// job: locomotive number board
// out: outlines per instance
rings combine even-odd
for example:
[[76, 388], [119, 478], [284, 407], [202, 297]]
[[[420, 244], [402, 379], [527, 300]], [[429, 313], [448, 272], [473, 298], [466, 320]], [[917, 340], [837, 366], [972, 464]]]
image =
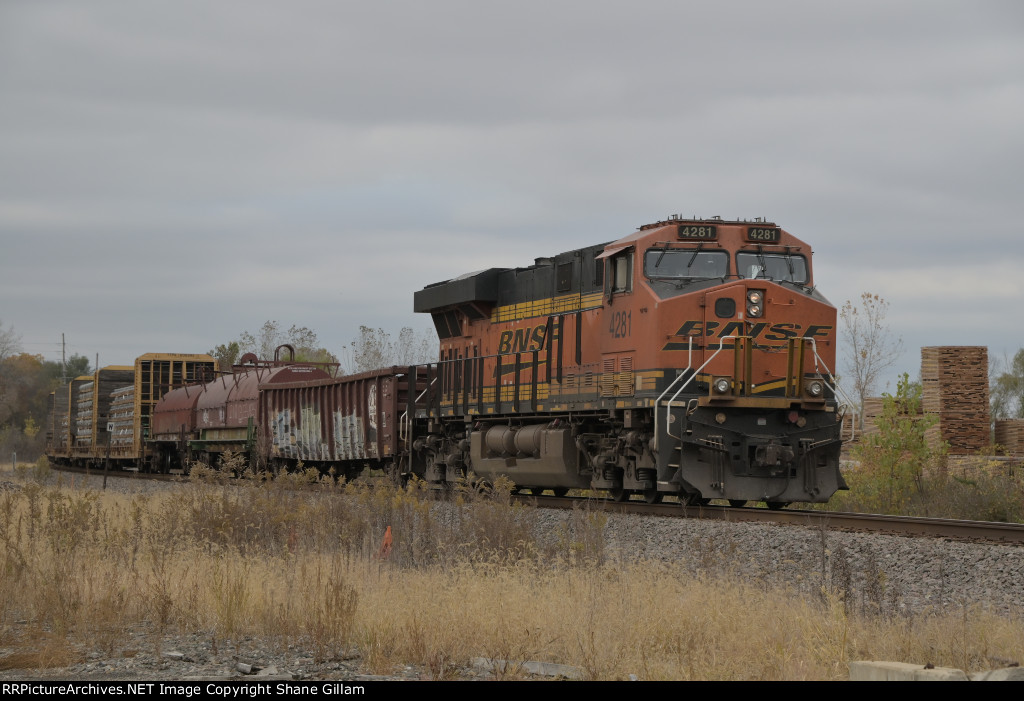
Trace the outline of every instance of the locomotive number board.
[[717, 240], [717, 227], [712, 225], [693, 225], [687, 224], [685, 225], [679, 225], [678, 234], [679, 239], [688, 240]]
[[775, 228], [761, 227], [747, 227], [747, 240], [761, 242], [778, 242], [780, 239], [779, 229]]

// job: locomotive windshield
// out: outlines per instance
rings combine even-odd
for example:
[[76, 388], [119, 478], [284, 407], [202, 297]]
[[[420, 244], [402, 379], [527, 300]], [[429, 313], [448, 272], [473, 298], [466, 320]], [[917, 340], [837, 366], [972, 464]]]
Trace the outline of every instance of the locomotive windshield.
[[742, 278], [755, 279], [767, 279], [775, 281], [786, 281], [805, 285], [808, 281], [808, 276], [806, 260], [803, 256], [798, 255], [739, 252], [737, 256], [737, 263], [739, 274]]
[[724, 278], [728, 273], [729, 258], [728, 253], [721, 251], [684, 250], [661, 248], [651, 248], [646, 251], [644, 262], [644, 274], [650, 278], [673, 279], [706, 278]]

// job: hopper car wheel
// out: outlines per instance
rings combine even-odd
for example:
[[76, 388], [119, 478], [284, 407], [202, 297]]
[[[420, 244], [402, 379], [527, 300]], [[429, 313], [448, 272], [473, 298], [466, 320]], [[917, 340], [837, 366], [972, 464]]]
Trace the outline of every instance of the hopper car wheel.
[[650, 489], [645, 489], [643, 492], [645, 502], [649, 504], [654, 504], [661, 503], [663, 495], [655, 487]]
[[609, 494], [612, 501], [617, 502], [623, 502], [628, 500], [630, 495], [629, 491], [621, 487], [617, 488], [609, 489]]
[[543, 494], [545, 488], [541, 488], [535, 487], [530, 489], [531, 494], [535, 496], [539, 496]]
[[556, 497], [564, 497], [568, 494], [569, 490], [568, 488], [557, 488], [552, 490]]
[[766, 504], [768, 509], [773, 510], [780, 510], [784, 508], [789, 505], [789, 502], [768, 501]]
[[746, 506], [748, 500], [736, 499], [729, 499], [728, 502], [730, 506], [736, 508], [740, 508]]

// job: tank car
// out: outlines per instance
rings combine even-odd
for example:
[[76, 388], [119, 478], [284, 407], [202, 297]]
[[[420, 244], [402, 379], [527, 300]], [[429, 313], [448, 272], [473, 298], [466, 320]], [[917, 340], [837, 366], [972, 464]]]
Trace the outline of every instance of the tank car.
[[441, 486], [471, 471], [487, 480], [506, 475], [522, 488], [560, 493], [572, 488], [606, 490], [617, 500], [640, 494], [651, 503], [673, 494], [686, 503], [763, 501], [775, 509], [792, 502], [824, 502], [845, 485], [839, 466], [841, 413], [832, 372], [836, 354], [836, 310], [814, 285], [811, 247], [773, 222], [673, 217], [643, 227], [622, 239], [537, 259], [532, 267], [487, 269], [428, 286], [415, 294], [414, 311], [431, 314], [440, 342], [440, 362], [430, 367], [410, 430], [416, 434], [411, 463], [430, 482]]

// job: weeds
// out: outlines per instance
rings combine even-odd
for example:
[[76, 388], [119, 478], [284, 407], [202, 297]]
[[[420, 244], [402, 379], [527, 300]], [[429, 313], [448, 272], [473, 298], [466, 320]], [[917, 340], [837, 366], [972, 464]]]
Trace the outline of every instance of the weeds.
[[19, 463], [14, 466], [13, 470], [15, 475], [23, 481], [30, 481], [40, 484], [45, 484], [49, 482], [51, 475], [51, 469], [49, 458], [45, 456], [41, 456], [33, 463]]
[[[536, 510], [509, 501], [507, 484], [456, 490], [449, 500], [434, 500], [421, 482], [400, 486], [383, 478], [376, 485], [338, 483], [309, 473], [277, 479], [226, 480], [222, 471], [197, 466], [196, 479], [172, 491], [137, 497], [77, 491], [27, 480], [20, 490], [0, 493], [0, 636], [13, 640], [16, 628], [41, 641], [22, 656], [0, 660], [0, 667], [37, 668], [78, 658], [79, 650], [124, 655], [129, 630], [148, 630], [157, 653], [166, 635], [184, 631], [200, 633], [221, 649], [237, 649], [257, 636], [302, 649], [317, 662], [356, 656], [370, 673], [389, 674], [397, 664], [417, 664], [430, 679], [450, 679], [475, 656], [506, 662], [490, 668], [497, 679], [517, 678], [524, 659], [571, 665], [591, 679], [624, 679], [635, 673], [645, 679], [842, 679], [851, 658], [921, 659], [947, 665], [983, 665], [996, 658], [1014, 659], [1024, 647], [1024, 622], [955, 607], [955, 616], [924, 615], [912, 620], [894, 616], [896, 592], [876, 561], [856, 562], [820, 534], [821, 566], [819, 596], [806, 596], [728, 574], [736, 545], [730, 541], [701, 540], [683, 544], [690, 552], [681, 562], [625, 564], [608, 556], [604, 536], [607, 516], [582, 506], [546, 534]], [[391, 526], [391, 549], [382, 555], [381, 540]]]

